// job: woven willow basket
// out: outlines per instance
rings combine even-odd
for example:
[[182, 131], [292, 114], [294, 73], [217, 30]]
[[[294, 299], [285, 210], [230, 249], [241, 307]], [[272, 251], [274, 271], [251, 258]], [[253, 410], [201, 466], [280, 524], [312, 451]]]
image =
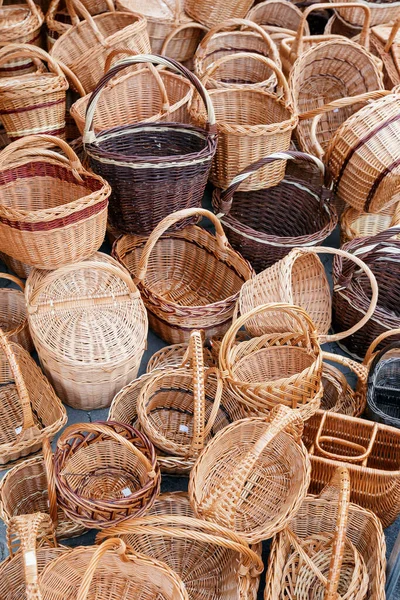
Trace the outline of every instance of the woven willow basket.
[[97, 541], [109, 535], [122, 537], [126, 544], [136, 552], [150, 556], [167, 564], [182, 578], [190, 598], [197, 600], [229, 599], [233, 595], [244, 600], [255, 600], [259, 583], [259, 577], [264, 568], [260, 557], [261, 545], [257, 545], [250, 549], [247, 543], [234, 533], [220, 526], [196, 518], [186, 493], [174, 492], [160, 495], [146, 516], [98, 534]]
[[32, 352], [34, 347], [30, 334], [29, 329], [26, 311], [25, 300], [23, 292], [25, 288], [24, 283], [18, 278], [6, 273], [0, 272], [0, 278], [15, 283], [20, 289], [16, 289], [8, 287], [4, 288], [0, 288], [0, 328], [9, 340], [22, 346], [28, 352]]
[[[326, 24], [324, 30], [324, 35], [341, 35], [345, 37], [350, 39], [354, 38], [360, 34], [360, 27], [354, 27], [342, 19], [339, 14], [335, 11], [333, 11], [333, 15], [329, 19]], [[373, 46], [372, 41], [370, 36], [370, 50], [373, 51]], [[363, 17], [363, 25], [365, 20]]]
[[[399, 15], [400, 2], [392, 1], [377, 2], [376, 0], [369, 2], [365, 0], [360, 2], [363, 6], [349, 6], [349, 8], [342, 7], [338, 9], [338, 12], [344, 20], [354, 26], [361, 27], [363, 24], [363, 8], [364, 5], [369, 8], [371, 15], [370, 27], [377, 25], [389, 23], [395, 20]], [[346, 4], [355, 4], [350, 0], [342, 0]]]
[[340, 223], [341, 231], [341, 245], [342, 245], [356, 238], [365, 237], [372, 237], [392, 227], [400, 226], [400, 201], [389, 206], [379, 213], [370, 213], [360, 212], [355, 209], [350, 207], [346, 208], [342, 214]]
[[[246, 19], [253, 21], [261, 26], [275, 38], [281, 29], [282, 37], [293, 36], [298, 29], [302, 18], [302, 11], [294, 4], [288, 0], [265, 0], [265, 1], [254, 5], [247, 14]], [[310, 35], [308, 23], [305, 22], [303, 31], [306, 36]]]
[[[163, 347], [151, 356], [147, 364], [146, 373], [149, 373], [157, 369], [161, 369], [173, 367], [183, 366], [187, 364], [186, 357], [188, 346], [187, 342]], [[217, 363], [216, 359], [211, 350], [203, 344], [203, 359], [205, 367], [216, 367]]]
[[60, 268], [53, 272], [34, 270], [27, 280], [26, 297], [30, 330], [43, 368], [63, 401], [72, 407], [87, 411], [109, 406], [114, 396], [123, 386], [136, 377], [145, 348], [148, 328], [146, 312], [138, 290], [128, 273], [110, 257], [99, 253], [88, 260]]
[[[324, 358], [322, 374], [323, 393], [320, 409], [358, 417], [361, 415], [365, 408], [365, 398], [362, 392], [367, 382], [368, 372], [366, 366], [341, 355], [323, 352], [323, 360]], [[338, 369], [335, 365], [340, 365], [348, 370], [357, 377], [356, 391], [351, 387], [342, 371]]]
[[201, 454], [191, 472], [189, 484], [190, 501], [198, 517], [220, 524], [231, 529], [250, 543], [257, 543], [270, 537], [285, 526], [287, 522], [298, 510], [307, 492], [310, 472], [309, 458], [301, 440], [303, 424], [299, 414], [284, 406], [278, 406], [272, 410], [269, 418], [247, 418], [230, 425], [217, 434]]
[[[150, 328], [168, 343], [181, 343], [188, 340], [193, 329], [204, 330], [207, 339], [223, 334], [228, 328], [232, 318], [241, 287], [245, 281], [251, 278], [253, 272], [249, 264], [236, 252], [230, 247], [219, 220], [209, 211], [200, 208], [180, 211], [171, 215], [162, 221], [148, 238], [129, 236], [120, 237], [114, 245], [113, 254], [129, 271], [135, 279], [148, 312]], [[171, 225], [193, 216], [207, 217], [215, 227], [216, 236], [197, 226], [189, 226], [182, 230], [166, 233]]]
[[27, 278], [32, 268], [30, 266], [1, 252], [0, 253], [0, 260], [7, 266], [9, 270], [13, 271], [19, 278], [23, 279]]
[[386, 89], [390, 90], [400, 84], [400, 54], [399, 37], [398, 33], [400, 26], [400, 21], [399, 14], [400, 4], [399, 4], [396, 21], [385, 25], [380, 25], [376, 26], [371, 29], [371, 49], [382, 61], [383, 65], [384, 81]]
[[184, 0], [184, 7], [187, 14], [197, 21], [210, 28], [228, 19], [235, 18], [244, 18], [253, 3], [253, 0], [228, 0], [225, 2], [215, 2], [215, 0]]

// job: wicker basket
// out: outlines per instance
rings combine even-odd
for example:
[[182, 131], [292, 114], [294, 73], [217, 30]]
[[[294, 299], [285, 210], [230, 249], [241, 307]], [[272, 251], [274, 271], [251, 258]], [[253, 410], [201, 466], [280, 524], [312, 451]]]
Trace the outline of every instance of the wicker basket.
[[1, 408], [0, 421], [1, 425], [0, 438], [0, 465], [4, 466], [39, 450], [45, 437], [52, 439], [67, 421], [66, 412], [51, 386], [29, 354], [21, 346], [9, 342], [0, 329], [0, 382]]
[[196, 518], [186, 493], [176, 492], [160, 495], [146, 516], [98, 534], [97, 541], [109, 535], [121, 537], [127, 545], [135, 551], [165, 563], [176, 571], [181, 578], [191, 598], [195, 600], [211, 600], [215, 598], [226, 600], [235, 597], [245, 600], [255, 600], [263, 565], [260, 556], [261, 544], [251, 549], [246, 542], [225, 528]]
[[150, 52], [150, 44], [146, 27], [146, 19], [142, 16], [127, 12], [112, 11], [92, 17], [79, 0], [67, 0], [67, 5], [71, 4], [85, 19], [73, 26], [55, 42], [50, 51], [51, 56], [61, 61], [69, 67], [78, 78], [87, 94], [95, 89], [104, 72], [104, 68], [107, 55], [113, 49], [128, 49], [143, 53]]
[[[368, 375], [368, 371], [364, 365], [350, 359], [341, 355], [323, 352], [323, 368], [322, 372], [323, 396], [321, 400], [321, 409], [357, 417], [363, 413], [365, 406], [365, 398], [361, 390], [365, 387]], [[355, 390], [350, 386], [343, 372], [330, 363], [340, 364], [357, 377], [357, 386]]]
[[84, 423], [70, 426], [65, 429], [58, 440], [53, 459], [54, 474], [58, 503], [71, 520], [88, 528], [101, 529], [110, 527], [130, 518], [142, 516], [151, 506], [159, 492], [161, 478], [154, 447], [144, 434], [126, 424], [110, 421], [106, 422]]
[[[201, 201], [216, 148], [215, 119], [213, 107], [207, 92], [198, 79], [184, 67], [171, 59], [150, 55], [139, 55], [122, 60], [101, 79], [88, 104], [83, 140], [93, 169], [108, 180], [113, 190], [110, 200], [110, 222], [122, 232], [143, 235], [151, 232], [162, 219], [174, 211], [201, 205]], [[122, 70], [133, 65], [147, 62], [166, 66], [182, 75], [197, 88], [206, 106], [208, 116], [202, 129], [186, 124], [168, 123], [128, 124], [96, 135], [93, 130], [93, 122], [99, 96], [106, 83]]]
[[[279, 89], [277, 95], [261, 89], [246, 87], [209, 90], [209, 94], [215, 110], [218, 135], [218, 147], [210, 174], [210, 181], [217, 187], [224, 189], [229, 185], [236, 175], [251, 164], [274, 153], [288, 150], [292, 133], [297, 125], [298, 119], [292, 108], [290, 92], [286, 80], [278, 66], [265, 56], [263, 60], [276, 75]], [[254, 173], [241, 187], [241, 191], [272, 187], [281, 181], [284, 177], [286, 161], [268, 165]], [[206, 123], [206, 116], [200, 104], [200, 99], [195, 97], [191, 106], [192, 118], [197, 125], [202, 126]], [[236, 53], [235, 58], [251, 58], [253, 53]], [[253, 58], [258, 57], [255, 53]]]
[[30, 329], [42, 366], [63, 401], [72, 407], [88, 411], [109, 406], [114, 396], [123, 386], [136, 377], [145, 348], [148, 328], [146, 312], [138, 290], [127, 272], [111, 258], [99, 253], [88, 260], [64, 267], [52, 272], [35, 270], [28, 278], [26, 292]]
[[21, 289], [10, 288], [12, 287], [0, 288], [0, 328], [9, 340], [18, 344], [25, 348], [29, 353], [33, 351], [34, 347], [29, 331], [28, 321], [26, 311], [25, 300], [23, 292], [25, 288], [24, 284], [20, 279], [9, 274], [0, 272], [0, 278], [14, 283]]
[[[265, 0], [265, 1], [254, 5], [246, 16], [246, 19], [253, 21], [263, 27], [270, 34], [278, 34], [280, 28], [283, 37], [293, 36], [298, 29], [302, 18], [302, 11], [295, 4], [288, 0]], [[308, 23], [304, 22], [304, 35], [309, 36], [310, 34]]]
[[[39, 47], [42, 45], [41, 32], [41, 27], [44, 21], [44, 16], [42, 11], [33, 0], [26, 0], [26, 4], [21, 0], [21, 4], [3, 6], [3, 0], [0, 2], [0, 48], [12, 43], [25, 44], [31, 44]], [[19, 58], [2, 65], [0, 69], [0, 77], [7, 77], [18, 76], [31, 71], [35, 68], [32, 60]]]
[[350, 207], [346, 208], [341, 217], [340, 225], [341, 229], [341, 246], [355, 238], [366, 237], [372, 237], [394, 226], [400, 226], [400, 201], [395, 204], [393, 204], [379, 213], [370, 213], [360, 212], [355, 209]]
[[[324, 35], [340, 35], [350, 39], [354, 38], [360, 34], [361, 28], [359, 27], [354, 27], [342, 19], [338, 13], [334, 11], [332, 16], [329, 19], [324, 29]], [[371, 51], [373, 50], [372, 45], [372, 41], [370, 37], [370, 46]], [[365, 19], [363, 17], [363, 24]]]
[[[183, 366], [187, 363], [186, 358], [188, 347], [188, 343], [182, 343], [163, 347], [151, 356], [147, 364], [146, 373], [150, 373], [158, 369], [163, 369], [173, 367]], [[216, 367], [217, 363], [216, 359], [211, 350], [203, 344], [203, 359], [205, 367]]]
[[0, 253], [0, 260], [7, 266], [9, 270], [13, 271], [19, 278], [23, 279], [27, 278], [32, 268], [30, 266], [1, 252]]
[[[399, 235], [400, 227], [394, 227], [373, 237], [355, 239], [343, 247], [350, 253], [355, 254], [369, 266], [375, 277], [379, 290], [379, 296], [378, 303], [370, 320], [364, 323], [363, 328], [357, 328], [343, 343], [347, 351], [354, 356], [362, 359], [365, 355], [370, 344], [382, 333], [391, 329], [400, 328], [400, 316], [398, 299], [400, 292], [400, 264], [398, 260], [398, 254], [400, 250], [400, 240], [389, 240], [393, 234]], [[365, 312], [370, 301], [371, 294], [369, 285], [363, 272], [354, 268], [348, 259], [343, 260], [342, 256], [336, 256], [333, 263], [333, 278], [334, 284], [332, 325], [334, 330], [341, 336], [343, 331], [357, 322]]]
[[319, 411], [304, 424], [303, 440], [310, 454], [312, 468], [310, 492], [317, 493], [329, 482], [337, 466], [345, 466], [349, 469], [351, 484], [351, 500], [356, 503], [374, 512], [381, 520], [384, 528], [393, 522], [400, 513], [400, 472], [399, 467], [400, 445], [400, 431], [395, 428], [354, 417], [326, 411]]
[[[386, 564], [385, 555], [386, 545], [381, 523], [373, 513], [355, 504], [349, 503], [346, 532], [347, 538], [354, 545], [367, 569], [368, 579], [368, 589], [367, 596], [368, 600], [385, 600], [385, 570]], [[338, 515], [338, 506], [343, 486], [347, 478], [343, 478], [345, 470], [342, 466], [333, 471], [332, 479], [318, 497], [310, 496], [306, 497], [299, 511], [287, 527], [302, 544], [307, 538], [317, 537], [319, 541], [335, 532]], [[287, 528], [274, 537], [271, 549], [264, 596], [265, 600], [277, 600], [282, 598], [282, 582], [287, 571], [288, 559], [292, 552], [292, 539]], [[332, 598], [326, 595], [329, 589], [322, 588], [317, 584], [314, 594], [305, 597], [310, 598]], [[347, 598], [347, 585], [341, 592], [340, 598]], [[346, 563], [343, 563], [342, 571], [345, 576]], [[304, 569], [308, 563], [304, 556]], [[336, 581], [328, 576], [328, 581]], [[283, 596], [289, 599], [291, 595]], [[332, 597], [339, 598], [336, 594]], [[287, 587], [286, 591], [290, 594]]]
[[[68, 263], [85, 259], [98, 249], [103, 242], [106, 228], [108, 199], [110, 187], [103, 179], [84, 169], [77, 156], [69, 146], [59, 138], [43, 135], [25, 137], [9, 145], [0, 155], [0, 186], [2, 201], [0, 208], [0, 250], [10, 256], [35, 267], [45, 269], [54, 269]], [[66, 157], [47, 148], [56, 145], [65, 153]]]
[[[95, 133], [114, 127], [142, 122], [173, 121], [179, 123], [187, 123], [189, 119], [188, 106], [192, 98], [193, 90], [191, 84], [186, 78], [166, 70], [159, 71], [150, 63], [148, 67], [113, 79], [103, 89], [97, 105], [93, 125]], [[91, 95], [87, 95], [73, 104], [70, 111], [82, 135], [84, 132], [86, 111], [90, 100]], [[107, 62], [111, 56], [121, 53], [114, 50], [109, 56]], [[122, 51], [125, 55], [131, 51]]]
[[[180, 62], [189, 70], [193, 72], [194, 70], [194, 62], [193, 57], [198, 45], [208, 30], [208, 28], [194, 21], [190, 21], [181, 25], [172, 31], [165, 39], [162, 47], [160, 53], [163, 56], [171, 57]], [[188, 60], [179, 60], [177, 57], [188, 45], [191, 50], [187, 52]], [[194, 29], [199, 31], [197, 33], [193, 34]], [[193, 41], [195, 41], [195, 46], [193, 46]]]
[[215, 0], [184, 0], [184, 6], [186, 13], [196, 21], [210, 28], [230, 18], [244, 18], [246, 14], [252, 5], [254, 0], [228, 0], [225, 2], [215, 2]]
[[400, 2], [397, 11], [397, 19], [393, 24], [379, 25], [371, 29], [371, 50], [383, 61], [383, 70], [385, 87], [389, 90], [400, 84], [400, 50], [398, 33], [400, 26], [400, 18], [398, 17], [400, 9]]
[[[381, 2], [374, 0], [370, 2], [364, 0], [358, 3], [366, 6], [370, 9], [371, 17], [370, 27], [373, 26], [388, 23], [396, 19], [399, 15], [400, 2], [392, 1], [385, 1]], [[343, 19], [348, 23], [359, 28], [363, 25], [363, 6], [355, 6], [353, 0], [343, 0], [344, 3], [349, 4], [354, 4], [348, 8], [342, 7], [338, 9], [338, 12]]]
[[[287, 151], [267, 157], [248, 167], [233, 179], [229, 187], [224, 190], [214, 189], [212, 200], [214, 209], [225, 228], [230, 244], [251, 263], [256, 272], [262, 271], [289, 253], [292, 248], [319, 244], [323, 242], [337, 225], [337, 214], [332, 202], [332, 193], [324, 187], [323, 178], [325, 170], [322, 162], [314, 157], [300, 152]], [[266, 165], [282, 160], [295, 161], [303, 164], [316, 166], [320, 174], [320, 180], [317, 185], [311, 183], [307, 172], [298, 178], [286, 174], [284, 179], [275, 186], [251, 192], [236, 192], [240, 185], [256, 171]]]
[[400, 376], [400, 365], [399, 361], [400, 353], [400, 340], [390, 344], [377, 353], [372, 362], [369, 371], [367, 401], [367, 413], [369, 417], [375, 421], [400, 428], [400, 415], [399, 404], [400, 390], [399, 386]]
[[[220, 89], [245, 86], [261, 87], [269, 91], [274, 92], [277, 82], [276, 74], [265, 63], [255, 60], [254, 54], [270, 58], [279, 68], [281, 64], [277, 47], [268, 34], [258, 25], [252, 21], [241, 19], [231, 19], [212, 28], [201, 41], [196, 51], [194, 58], [195, 73], [201, 79], [207, 78], [207, 87], [212, 89], [216, 88]], [[223, 59], [230, 57], [229, 62]]]
[[272, 410], [269, 418], [247, 418], [232, 424], [219, 432], [203, 451], [191, 472], [189, 487], [190, 500], [195, 511], [199, 517], [227, 527], [241, 536], [249, 543], [257, 543], [270, 537], [285, 526], [288, 520], [298, 511], [307, 492], [310, 471], [309, 458], [301, 440], [303, 424], [300, 416], [286, 407], [280, 406]]
[[[241, 287], [253, 274], [251, 267], [241, 256], [230, 247], [219, 220], [209, 211], [202, 209], [189, 209], [174, 213], [162, 221], [148, 238], [129, 236], [123, 236], [116, 241], [113, 248], [113, 255], [127, 268], [134, 278], [141, 293], [148, 312], [150, 328], [160, 337], [168, 343], [181, 343], [189, 340], [192, 329], [204, 330], [206, 339], [222, 335], [229, 327]], [[216, 237], [198, 226], [189, 226], [182, 230], [165, 234], [170, 226], [187, 218], [200, 215], [211, 220], [216, 230]]]

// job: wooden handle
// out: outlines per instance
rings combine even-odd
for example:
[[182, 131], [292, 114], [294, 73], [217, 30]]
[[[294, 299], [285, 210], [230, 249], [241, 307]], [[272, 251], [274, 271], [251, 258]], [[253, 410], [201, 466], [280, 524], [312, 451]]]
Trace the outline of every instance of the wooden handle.
[[22, 280], [13, 275], [4, 272], [0, 272], [0, 279], [4, 279], [9, 280], [15, 283], [19, 286], [22, 291], [24, 291], [25, 287], [25, 286]]
[[[367, 380], [368, 374], [368, 369], [362, 364], [354, 360], [344, 356], [326, 352], [322, 353], [323, 360], [328, 360], [333, 362], [338, 363], [345, 367], [349, 368], [353, 373], [355, 373], [359, 381], [364, 384]], [[347, 387], [347, 381], [343, 373], [342, 374]]]
[[184, 30], [189, 29], [199, 29], [207, 33], [208, 28], [196, 22], [192, 21], [192, 22], [185, 23], [179, 26], [170, 33], [165, 39], [161, 48], [160, 55], [164, 56], [167, 55], [167, 48], [172, 39], [179, 33]]
[[386, 44], [384, 48], [384, 52], [388, 53], [390, 50], [395, 39], [396, 35], [399, 30], [400, 26], [400, 17], [398, 18], [397, 18], [393, 24], [390, 35]]
[[189, 350], [193, 376], [193, 397], [194, 401], [193, 422], [193, 435], [190, 447], [190, 456], [197, 456], [203, 448], [205, 437], [204, 433], [205, 425], [205, 393], [204, 370], [203, 345], [202, 337], [200, 332], [196, 330], [191, 333], [189, 341]]

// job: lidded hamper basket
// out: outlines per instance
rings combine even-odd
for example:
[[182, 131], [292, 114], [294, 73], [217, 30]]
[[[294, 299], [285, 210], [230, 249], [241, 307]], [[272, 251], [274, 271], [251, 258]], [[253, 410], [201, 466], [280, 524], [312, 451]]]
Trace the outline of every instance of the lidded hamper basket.
[[226, 20], [234, 17], [239, 18], [244, 18], [246, 14], [252, 5], [254, 0], [227, 0], [223, 2], [212, 0], [184, 0], [184, 7], [187, 14], [197, 21], [208, 27], [211, 27]]
[[[229, 328], [241, 287], [253, 274], [252, 268], [239, 254], [230, 247], [219, 220], [210, 211], [192, 208], [174, 213], [162, 221], [148, 238], [132, 236], [123, 236], [116, 241], [113, 248], [113, 254], [129, 271], [137, 284], [148, 312], [150, 328], [168, 343], [181, 343], [188, 340], [193, 329], [204, 330], [206, 339], [221, 335]], [[199, 226], [190, 225], [179, 231], [167, 232], [171, 225], [195, 216], [207, 217], [215, 227], [216, 232], [215, 236]]]
[[7, 273], [0, 272], [0, 278], [15, 283], [20, 289], [8, 287], [0, 288], [0, 327], [7, 338], [11, 341], [19, 344], [28, 352], [32, 352], [34, 348], [32, 340], [30, 335], [27, 317], [24, 293], [25, 286], [21, 280], [14, 276]]
[[30, 275], [27, 282], [26, 293], [30, 328], [41, 363], [63, 401], [73, 407], [85, 410], [92, 410], [109, 406], [115, 394], [127, 383], [136, 377], [146, 345], [148, 327], [146, 311], [138, 290], [127, 271], [110, 257], [99, 253], [87, 260], [63, 267], [52, 272], [35, 270]]
[[[184, 67], [172, 59], [151, 55], [139, 55], [127, 58], [119, 62], [100, 80], [89, 101], [83, 138], [84, 146], [93, 170], [105, 177], [112, 187], [109, 216], [112, 225], [122, 232], [143, 235], [151, 232], [162, 219], [174, 211], [200, 205], [217, 145], [214, 110], [207, 92], [198, 79]], [[168, 123], [124, 124], [96, 135], [93, 129], [94, 116], [100, 95], [107, 82], [118, 73], [127, 67], [148, 62], [165, 66], [182, 75], [197, 89], [206, 107], [207, 117], [201, 129], [190, 124]]]

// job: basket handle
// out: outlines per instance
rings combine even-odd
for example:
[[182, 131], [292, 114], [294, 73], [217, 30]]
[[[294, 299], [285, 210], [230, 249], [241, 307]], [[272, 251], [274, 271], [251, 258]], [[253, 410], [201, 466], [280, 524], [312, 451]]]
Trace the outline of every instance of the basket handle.
[[11, 281], [18, 285], [23, 292], [25, 288], [25, 286], [22, 280], [13, 275], [9, 274], [10, 273], [1, 272], [0, 275], [0, 279], [10, 280]]
[[8, 363], [15, 382], [17, 393], [21, 404], [23, 416], [22, 429], [17, 435], [19, 440], [30, 440], [39, 434], [39, 430], [34, 421], [29, 394], [27, 389], [19, 366], [14, 353], [6, 336], [0, 327], [0, 347], [4, 354]]
[[352, 7], [361, 8], [364, 12], [364, 21], [362, 30], [360, 34], [360, 39], [359, 44], [363, 46], [366, 50], [369, 50], [369, 33], [371, 17], [371, 13], [370, 9], [366, 4], [355, 2], [334, 2], [332, 3], [320, 3], [312, 4], [304, 9], [295, 38], [294, 38], [291, 48], [291, 51], [297, 59], [304, 51], [303, 47], [304, 29], [308, 17], [310, 13], [316, 10], [327, 9], [332, 9]]
[[220, 198], [222, 213], [217, 215], [219, 219], [230, 212], [232, 205], [234, 195], [243, 181], [250, 177], [259, 169], [278, 160], [302, 161], [316, 165], [319, 169], [321, 173], [321, 178], [323, 178], [325, 173], [325, 167], [321, 160], [309, 154], [295, 151], [288, 151], [284, 152], [278, 152], [257, 161], [247, 167], [231, 181], [230, 185], [226, 189], [221, 192]]
[[206, 128], [211, 133], [216, 133], [216, 121], [215, 114], [212, 102], [206, 89], [197, 77], [181, 64], [173, 59], [157, 55], [145, 54], [141, 54], [124, 59], [115, 64], [108, 73], [101, 78], [91, 96], [87, 107], [85, 125], [83, 137], [83, 144], [96, 143], [97, 139], [93, 127], [93, 120], [96, 107], [100, 93], [109, 80], [125, 68], [136, 64], [149, 63], [161, 65], [167, 67], [188, 79], [190, 83], [194, 86], [202, 99], [206, 107], [208, 117]]
[[0, 66], [12, 59], [20, 57], [38, 59], [39, 61], [47, 63], [49, 70], [56, 75], [62, 77], [63, 73], [57, 61], [45, 51], [37, 46], [26, 44], [20, 44], [12, 43], [0, 48]]
[[209, 219], [215, 227], [218, 246], [221, 252], [225, 254], [229, 244], [221, 224], [218, 218], [214, 214], [207, 210], [202, 208], [191, 208], [182, 210], [171, 214], [162, 220], [156, 227], [150, 235], [143, 249], [138, 266], [138, 273], [135, 282], [143, 282], [146, 276], [149, 258], [151, 253], [160, 237], [173, 225], [180, 221], [191, 217], [200, 215]]
[[400, 328], [389, 330], [384, 332], [375, 339], [371, 344], [368, 349], [366, 353], [363, 361], [363, 365], [368, 366], [374, 355], [375, 350], [379, 345], [384, 340], [395, 335], [400, 335]]
[[[60, 0], [51, 0], [48, 10], [46, 14], [46, 22], [48, 23], [50, 19], [55, 20], [56, 20], [56, 15], [60, 4]], [[80, 22], [78, 17], [75, 11], [70, 9], [69, 10], [67, 6], [67, 10], [69, 15], [70, 16], [72, 25], [76, 25]]]
[[[35, 0], [25, 0], [25, 1], [31, 12], [35, 17], [37, 20], [41, 21], [41, 16], [38, 8], [34, 1]], [[1, 0], [0, 5], [1, 7], [3, 4], [3, 0]]]
[[60, 59], [53, 57], [54, 61], [58, 64], [62, 72], [63, 72], [69, 83], [71, 83], [75, 90], [79, 95], [80, 97], [84, 97], [86, 95], [86, 91], [78, 78], [72, 70], [64, 63]]
[[[322, 356], [323, 360], [328, 360], [333, 362], [338, 363], [355, 373], [359, 381], [364, 384], [366, 383], [368, 376], [368, 371], [366, 367], [362, 364], [354, 360], [344, 356], [337, 354], [327, 352], [323, 351]], [[341, 373], [342, 377], [342, 382], [346, 390], [348, 384], [347, 380], [343, 373]]]
[[42, 443], [42, 448], [43, 458], [46, 476], [47, 488], [49, 504], [49, 513], [55, 529], [57, 526], [58, 520], [57, 496], [56, 492], [55, 475], [53, 459], [53, 455], [49, 438], [45, 437]]
[[384, 52], [388, 53], [390, 50], [396, 37], [397, 32], [399, 31], [400, 25], [400, 17], [394, 21], [389, 38], [384, 48]]
[[76, 14], [77, 11], [88, 24], [97, 40], [104, 47], [109, 49], [110, 45], [106, 40], [103, 35], [100, 31], [92, 16], [80, 0], [65, 0], [66, 4], [67, 10], [70, 14]]
[[208, 28], [201, 24], [193, 21], [192, 22], [188, 22], [181, 25], [174, 29], [165, 39], [161, 48], [160, 55], [164, 56], [167, 55], [167, 48], [172, 39], [179, 33], [187, 29], [199, 29], [206, 32], [208, 31]]
[[374, 357], [370, 366], [369, 374], [369, 378], [372, 378], [378, 364], [384, 355], [390, 351], [394, 349], [400, 349], [400, 341], [393, 341], [393, 342], [384, 347], [383, 349], [376, 353]]

